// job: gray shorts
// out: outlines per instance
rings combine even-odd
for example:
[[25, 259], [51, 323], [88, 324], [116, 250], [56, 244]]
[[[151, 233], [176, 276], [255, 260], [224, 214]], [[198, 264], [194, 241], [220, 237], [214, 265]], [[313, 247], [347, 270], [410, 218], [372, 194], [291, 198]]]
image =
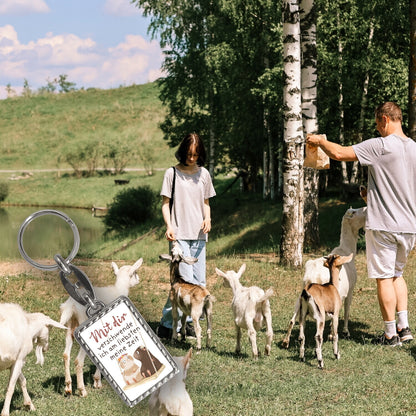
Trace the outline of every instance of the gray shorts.
[[399, 233], [371, 230], [366, 230], [366, 251], [368, 276], [371, 278], [380, 279], [396, 277], [401, 277], [409, 254], [416, 242], [416, 234], [408, 233]]

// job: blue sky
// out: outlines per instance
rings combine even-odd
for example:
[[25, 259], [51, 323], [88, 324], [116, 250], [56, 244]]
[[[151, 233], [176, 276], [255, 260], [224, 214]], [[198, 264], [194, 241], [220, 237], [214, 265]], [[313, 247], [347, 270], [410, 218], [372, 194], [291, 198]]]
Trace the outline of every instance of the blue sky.
[[151, 40], [147, 32], [149, 20], [143, 17], [141, 11], [128, 0], [0, 0], [0, 98], [6, 98], [6, 86], [10, 85], [17, 93], [21, 92], [25, 78], [34, 91], [60, 75], [66, 74], [68, 81], [75, 82], [77, 88], [116, 88], [122, 85], [142, 84], [157, 79], [161, 74], [160, 68], [163, 58], [161, 49], [157, 40]]

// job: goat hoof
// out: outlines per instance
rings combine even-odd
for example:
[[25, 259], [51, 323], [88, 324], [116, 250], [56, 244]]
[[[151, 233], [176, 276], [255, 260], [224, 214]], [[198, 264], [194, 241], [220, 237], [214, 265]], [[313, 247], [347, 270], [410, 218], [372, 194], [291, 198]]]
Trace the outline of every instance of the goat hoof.
[[28, 410], [33, 411], [37, 410], [36, 409], [32, 402], [31, 401], [29, 402], [25, 402], [24, 405], [27, 409], [28, 407]]
[[81, 397], [85, 397], [87, 396], [87, 392], [85, 388], [84, 389], [80, 389], [79, 392], [79, 396]]
[[324, 367], [323, 361], [320, 361], [318, 364], [318, 368], [322, 370]]
[[289, 347], [289, 342], [284, 340], [281, 345], [282, 345], [282, 348], [288, 349]]

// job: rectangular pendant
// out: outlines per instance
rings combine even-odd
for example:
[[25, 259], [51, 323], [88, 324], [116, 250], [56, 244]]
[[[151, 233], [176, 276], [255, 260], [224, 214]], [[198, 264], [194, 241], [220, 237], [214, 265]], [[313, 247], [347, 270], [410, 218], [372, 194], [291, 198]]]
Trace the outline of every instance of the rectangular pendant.
[[178, 368], [172, 357], [156, 335], [132, 303], [127, 297], [121, 296], [92, 317], [80, 325], [75, 331], [74, 335], [77, 341], [113, 388], [127, 405], [132, 407], [172, 378], [179, 372]]

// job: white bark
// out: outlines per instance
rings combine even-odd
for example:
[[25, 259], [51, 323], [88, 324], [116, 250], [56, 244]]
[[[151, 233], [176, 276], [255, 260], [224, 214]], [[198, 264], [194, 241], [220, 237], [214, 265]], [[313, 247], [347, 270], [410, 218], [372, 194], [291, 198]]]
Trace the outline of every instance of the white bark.
[[295, 267], [301, 267], [302, 263], [303, 241], [303, 133], [301, 99], [301, 55], [299, 9], [299, 0], [284, 0], [283, 5], [283, 53], [285, 80], [283, 96], [284, 104], [284, 139], [285, 145], [283, 179], [283, 214], [282, 218], [281, 263]]
[[[314, 0], [301, 0], [300, 7], [302, 62], [302, 76], [301, 80], [302, 90], [302, 101], [303, 123], [304, 134], [313, 133], [319, 133], [317, 110], [317, 53], [316, 30], [316, 14]], [[304, 244], [308, 246], [317, 246], [319, 243], [319, 225], [318, 220], [319, 216], [318, 212], [319, 204], [319, 173], [316, 169], [304, 168]]]

